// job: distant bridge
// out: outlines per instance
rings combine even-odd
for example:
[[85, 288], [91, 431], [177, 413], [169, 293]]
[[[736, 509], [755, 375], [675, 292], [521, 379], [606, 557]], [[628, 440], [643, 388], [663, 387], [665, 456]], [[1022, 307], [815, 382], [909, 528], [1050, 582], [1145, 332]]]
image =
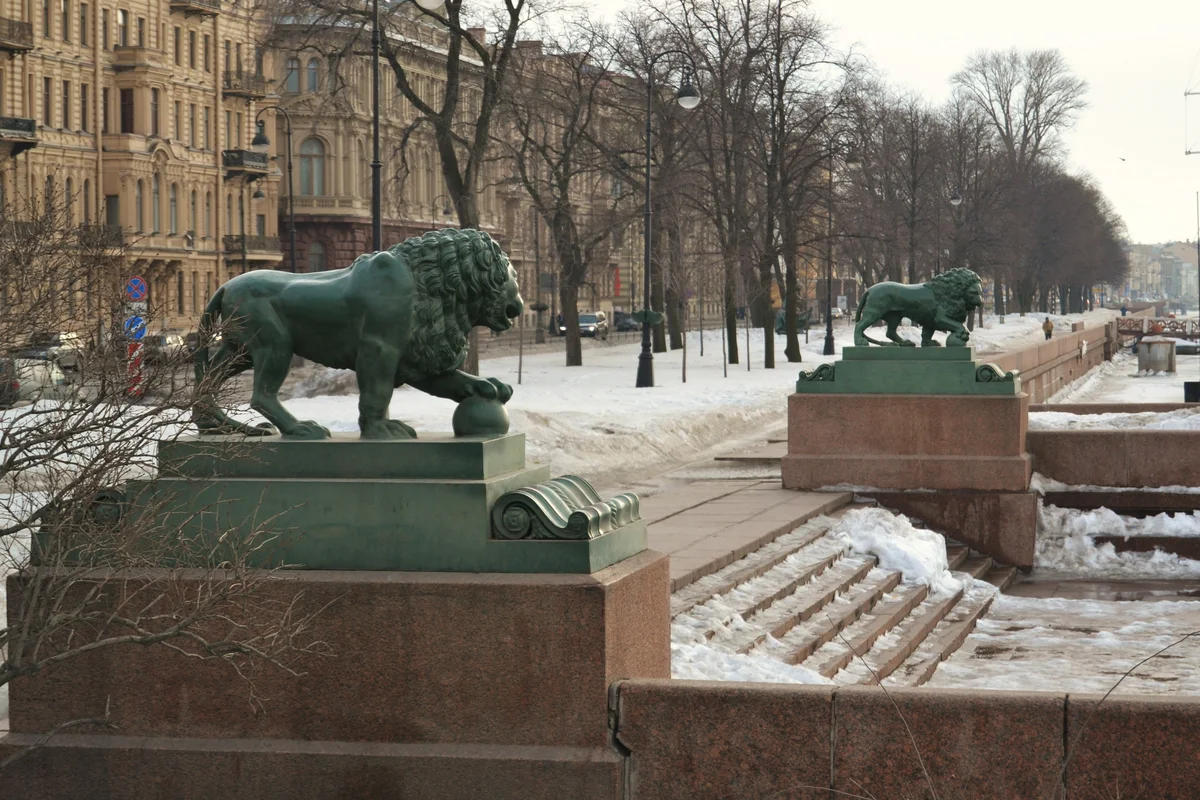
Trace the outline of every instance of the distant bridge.
[[1118, 335], [1128, 336], [1161, 335], [1181, 339], [1195, 339], [1200, 340], [1200, 321], [1193, 319], [1179, 318], [1145, 317], [1126, 316], [1116, 318], [1117, 331]]

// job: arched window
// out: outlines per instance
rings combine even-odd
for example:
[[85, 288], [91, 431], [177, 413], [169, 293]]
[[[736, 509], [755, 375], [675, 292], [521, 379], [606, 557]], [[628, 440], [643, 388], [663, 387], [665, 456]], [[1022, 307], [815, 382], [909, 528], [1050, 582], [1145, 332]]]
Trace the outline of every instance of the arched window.
[[82, 218], [84, 224], [90, 224], [91, 220], [90, 205], [90, 179], [85, 179], [83, 183], [82, 198]]
[[206, 195], [204, 226], [204, 233], [205, 237], [212, 235], [212, 193], [208, 192]]
[[286, 60], [285, 91], [289, 93], [299, 93], [300, 89], [300, 63], [298, 58], [290, 58]]
[[317, 196], [325, 194], [325, 148], [322, 142], [316, 138], [308, 138], [300, 145], [300, 195]]
[[48, 175], [45, 180], [44, 191], [45, 214], [48, 215], [52, 214], [54, 210], [54, 181], [53, 176]]
[[306, 70], [306, 91], [315, 93], [319, 91], [320, 75], [320, 66], [318, 58], [311, 58], [308, 62]]
[[198, 210], [197, 201], [197, 193], [194, 189], [190, 195], [190, 202], [189, 229], [193, 236], [197, 235], [198, 227], [198, 221], [197, 214]]
[[151, 214], [152, 222], [152, 233], [158, 233], [161, 229], [161, 184], [160, 175], [154, 174], [152, 181]]
[[75, 198], [73, 194], [73, 182], [71, 178], [67, 178], [65, 182], [65, 209], [66, 223], [69, 227], [74, 225], [74, 212]]
[[325, 268], [325, 249], [323, 243], [314, 241], [309, 244], [308, 251], [308, 272], [314, 272], [323, 271]]
[[238, 210], [239, 234], [245, 234], [246, 231], [245, 226], [245, 219], [244, 194], [239, 194], [238, 201]]
[[173, 183], [169, 189], [169, 230], [171, 234], [178, 234], [178, 185]]
[[137, 232], [144, 232], [145, 227], [144, 224], [145, 219], [144, 212], [144, 185], [143, 181], [139, 179], [136, 183], [135, 190], [135, 228]]

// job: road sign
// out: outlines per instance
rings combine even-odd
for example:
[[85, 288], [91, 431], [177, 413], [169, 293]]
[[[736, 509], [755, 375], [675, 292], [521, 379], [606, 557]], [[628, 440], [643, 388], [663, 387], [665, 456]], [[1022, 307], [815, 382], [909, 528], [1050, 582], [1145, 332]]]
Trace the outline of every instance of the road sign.
[[553, 273], [542, 273], [538, 276], [539, 290], [542, 291], [553, 291], [556, 289], [557, 281], [557, 276]]
[[139, 301], [135, 302], [128, 302], [124, 304], [124, 309], [126, 317], [137, 315], [145, 315], [148, 311], [148, 304], [144, 301]]
[[146, 324], [144, 318], [137, 316], [131, 316], [125, 320], [124, 326], [124, 330], [126, 337], [134, 340], [140, 340], [145, 336], [146, 330]]
[[844, 311], [848, 309], [848, 300], [847, 296], [843, 295], [839, 295], [837, 298], [837, 307]]
[[148, 285], [144, 279], [140, 276], [133, 276], [128, 281], [125, 288], [126, 294], [129, 300], [134, 301], [141, 301], [145, 299], [148, 293]]

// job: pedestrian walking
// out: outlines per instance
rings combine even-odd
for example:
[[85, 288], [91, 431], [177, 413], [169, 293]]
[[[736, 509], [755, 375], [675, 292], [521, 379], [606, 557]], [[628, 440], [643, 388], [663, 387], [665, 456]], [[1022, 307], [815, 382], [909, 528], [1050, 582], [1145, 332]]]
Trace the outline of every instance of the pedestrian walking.
[[1047, 341], [1051, 339], [1054, 328], [1054, 324], [1049, 317], [1046, 317], [1042, 327], [1045, 337]]

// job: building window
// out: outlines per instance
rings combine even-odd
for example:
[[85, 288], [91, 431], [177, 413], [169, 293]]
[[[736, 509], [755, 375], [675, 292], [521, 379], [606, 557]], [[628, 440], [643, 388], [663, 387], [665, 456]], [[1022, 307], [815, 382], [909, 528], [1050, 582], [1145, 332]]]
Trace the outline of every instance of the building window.
[[109, 27], [109, 13], [108, 9], [102, 9], [101, 16], [101, 43], [102, 49], [108, 50], [110, 48]]
[[188, 32], [189, 42], [189, 67], [195, 70], [196, 64], [197, 36], [195, 31], [193, 30]]
[[203, 110], [203, 149], [207, 150], [210, 146], [211, 112], [211, 108], [206, 106]]
[[226, 203], [226, 226], [225, 230], [227, 234], [232, 234], [233, 232], [232, 214], [233, 204], [232, 194], [227, 194]]
[[236, 117], [236, 146], [240, 149], [243, 145], [243, 132], [244, 128], [242, 112], [237, 112]]
[[120, 93], [120, 133], [133, 133], [135, 116], [134, 111], [134, 89], [121, 88]]
[[173, 183], [169, 189], [169, 213], [168, 217], [169, 231], [172, 235], [178, 234], [178, 185]]
[[45, 180], [44, 193], [45, 213], [48, 215], [52, 213], [54, 205], [54, 181], [53, 176], [47, 176]]
[[69, 26], [71, 17], [70, 4], [70, 0], [61, 0], [61, 29], [62, 39], [65, 43], [70, 41], [70, 33]]
[[189, 230], [194, 237], [198, 231], [197, 206], [197, 194], [194, 189], [190, 195], [189, 220]]
[[184, 313], [184, 276], [181, 268], [176, 274], [176, 310], [178, 314]]
[[146, 25], [146, 19], [140, 16], [137, 20], [137, 46], [144, 48], [146, 45], [146, 37], [145, 33]]
[[325, 261], [326, 255], [324, 245], [320, 242], [313, 241], [309, 244], [308, 251], [308, 272], [315, 272], [323, 271], [325, 268]]
[[62, 129], [69, 130], [71, 126], [71, 86], [70, 81], [62, 81]]
[[203, 59], [203, 67], [206, 72], [211, 70], [211, 38], [209, 34], [204, 34]]
[[80, 28], [79, 41], [82, 46], [87, 46], [89, 41], [89, 30], [90, 24], [89, 7], [88, 3], [80, 3]]
[[127, 46], [129, 43], [129, 12], [118, 8], [117, 13], [117, 44], [121, 46]]
[[313, 58], [308, 61], [306, 73], [307, 73], [307, 84], [306, 91], [315, 93], [319, 91], [319, 81], [320, 77], [319, 73], [320, 67], [318, 59]]
[[151, 88], [150, 93], [150, 134], [157, 137], [160, 133], [159, 110], [159, 89], [155, 88]]
[[152, 227], [151, 232], [156, 233], [160, 232], [161, 228], [161, 180], [159, 174], [154, 174], [152, 181], [151, 212]]
[[178, 66], [182, 66], [182, 32], [180, 27], [176, 26], [174, 28], [174, 63]]
[[228, 39], [224, 41], [223, 50], [224, 48], [224, 72], [227, 74], [231, 73], [231, 64], [232, 60], [231, 51], [231, 42]]
[[43, 80], [43, 100], [42, 119], [43, 125], [48, 127], [52, 125], [52, 119], [51, 115], [52, 109], [52, 101], [51, 97], [52, 89], [52, 79], [46, 76]]
[[51, 38], [51, 5], [50, 0], [43, 0], [42, 9], [42, 26], [44, 38]]
[[225, 134], [224, 141], [227, 148], [233, 147], [232, 111], [226, 110], [225, 113]]
[[205, 288], [204, 299], [206, 304], [210, 300], [212, 295], [213, 273], [210, 272], [205, 274]]
[[65, 182], [65, 189], [64, 200], [66, 223], [68, 227], [74, 227], [74, 212], [75, 198], [73, 192], [73, 182], [71, 178], [67, 178]]
[[174, 101], [173, 130], [173, 134], [176, 140], [182, 142], [183, 140], [183, 136], [181, 110], [182, 105], [180, 101]]
[[89, 102], [90, 88], [89, 84], [82, 84], [80, 95], [80, 130], [86, 132], [90, 130], [90, 104]]
[[285, 91], [293, 94], [299, 92], [299, 79], [300, 63], [298, 59], [294, 58], [289, 58], [286, 62]]
[[197, 120], [196, 113], [196, 104], [189, 104], [189, 136], [190, 146], [194, 148], [196, 147]]
[[101, 118], [100, 122], [101, 126], [101, 132], [105, 134], [109, 133], [110, 103], [110, 89], [105, 86], [102, 90], [101, 100], [102, 98]]
[[246, 231], [246, 227], [244, 193], [238, 195], [238, 233], [244, 235]]
[[135, 194], [135, 230], [140, 233], [144, 231], [144, 186], [143, 182], [140, 178], [136, 183]]
[[236, 62], [235, 69], [238, 76], [242, 76], [243, 72], [242, 51], [242, 45], [240, 42], [236, 44], [235, 56], [236, 54]]
[[[260, 47], [255, 47], [255, 75], [259, 77], [263, 77], [264, 61], [264, 50]], [[239, 46], [239, 62], [240, 60], [240, 43]]]
[[82, 218], [85, 225], [91, 223], [90, 202], [90, 180], [85, 179], [83, 183], [82, 196]]
[[193, 314], [199, 313], [198, 301], [199, 303], [198, 277], [198, 273], [193, 271], [191, 275], [191, 309]]
[[212, 227], [212, 193], [208, 192], [206, 195], [205, 207], [204, 226], [204, 233], [205, 237], [212, 235], [213, 230]]
[[300, 194], [311, 196], [325, 194], [324, 187], [325, 147], [318, 138], [308, 138], [300, 145]]

